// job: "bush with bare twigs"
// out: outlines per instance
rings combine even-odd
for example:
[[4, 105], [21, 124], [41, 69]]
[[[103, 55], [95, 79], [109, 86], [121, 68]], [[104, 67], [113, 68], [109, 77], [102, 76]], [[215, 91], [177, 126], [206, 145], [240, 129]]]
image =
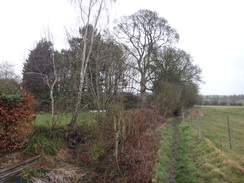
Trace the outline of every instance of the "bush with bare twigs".
[[156, 127], [163, 122], [164, 122], [163, 118], [158, 118], [158, 114], [154, 110], [148, 109], [136, 109], [125, 111], [120, 111], [113, 114], [114, 132], [114, 141], [113, 139], [114, 144], [112, 148], [108, 151], [107, 155], [99, 164], [97, 168], [97, 175], [94, 180], [96, 182], [104, 182], [108, 183], [117, 182], [148, 182], [151, 178], [151, 173], [154, 166], [157, 153], [157, 144], [159, 144], [159, 137], [155, 132]]

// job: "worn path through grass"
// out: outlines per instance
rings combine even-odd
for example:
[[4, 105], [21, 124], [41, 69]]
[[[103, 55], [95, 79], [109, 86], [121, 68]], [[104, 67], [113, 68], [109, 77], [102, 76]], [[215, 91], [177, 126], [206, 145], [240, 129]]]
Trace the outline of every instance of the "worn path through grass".
[[[198, 183], [244, 183], [244, 169], [236, 163], [228, 158], [226, 155], [217, 148], [215, 146], [210, 140], [203, 138], [199, 138], [196, 130], [191, 127], [188, 123], [182, 122], [176, 123], [175, 120], [170, 120], [160, 129], [162, 136], [161, 149], [159, 153], [159, 162], [155, 169], [155, 179], [152, 180], [155, 182], [161, 182]], [[176, 137], [178, 133], [179, 137]]]

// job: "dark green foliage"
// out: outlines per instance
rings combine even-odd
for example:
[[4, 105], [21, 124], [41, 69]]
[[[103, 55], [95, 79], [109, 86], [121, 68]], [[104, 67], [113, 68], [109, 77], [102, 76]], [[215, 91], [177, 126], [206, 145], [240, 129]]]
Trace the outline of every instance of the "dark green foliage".
[[0, 79], [0, 99], [12, 103], [16, 103], [18, 101], [23, 99], [22, 93], [20, 89], [20, 85], [13, 79]]
[[39, 135], [37, 134], [41, 135], [40, 134], [44, 137], [52, 140], [55, 139], [59, 140], [63, 138], [63, 136], [62, 129], [54, 130], [51, 129], [51, 128], [44, 126], [38, 126], [35, 130], [33, 135]]
[[90, 151], [88, 153], [92, 160], [92, 165], [95, 167], [97, 167], [100, 159], [102, 159], [106, 154], [105, 149], [102, 147], [100, 147], [96, 144], [94, 144]]
[[24, 62], [23, 75], [23, 85], [22, 85], [24, 89], [32, 93], [39, 102], [39, 110], [43, 110], [43, 109], [48, 107], [50, 103], [49, 89], [47, 84], [47, 80], [45, 79], [52, 79], [53, 71], [53, 65], [51, 55], [52, 57], [52, 43], [44, 39], [40, 41], [39, 41], [34, 49], [30, 51], [29, 55], [25, 63]]

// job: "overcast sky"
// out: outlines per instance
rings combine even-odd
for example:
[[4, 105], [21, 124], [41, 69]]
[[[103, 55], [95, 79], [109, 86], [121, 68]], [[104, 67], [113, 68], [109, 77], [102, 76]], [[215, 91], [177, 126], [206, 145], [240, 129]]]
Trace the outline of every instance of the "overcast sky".
[[[160, 16], [166, 18], [171, 26], [176, 29], [180, 36], [180, 41], [176, 46], [191, 54], [195, 64], [202, 68], [203, 72], [202, 74], [205, 84], [201, 85], [201, 94], [217, 94], [221, 95], [244, 94], [244, 0], [117, 0], [117, 3], [113, 6], [112, 17], [117, 18], [124, 15], [129, 15], [141, 9], [149, 9], [158, 12]], [[54, 37], [55, 47], [58, 49], [64, 47], [65, 37], [65, 27], [68, 29], [77, 27], [77, 20], [73, 9], [68, 0], [8, 0], [4, 1], [0, 1], [0, 61], [7, 61], [16, 66], [16, 72], [21, 73], [23, 61], [27, 58], [29, 52], [44, 34], [45, 30], [48, 26]]]

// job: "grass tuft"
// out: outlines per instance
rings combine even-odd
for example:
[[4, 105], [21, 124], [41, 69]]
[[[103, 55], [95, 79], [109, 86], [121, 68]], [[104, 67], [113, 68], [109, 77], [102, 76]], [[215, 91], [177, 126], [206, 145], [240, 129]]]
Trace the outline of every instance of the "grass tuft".
[[26, 146], [25, 145], [24, 153], [31, 155], [41, 154], [45, 155], [46, 154], [54, 156], [57, 155], [58, 150], [59, 150], [63, 140], [62, 137], [63, 136], [61, 131], [59, 130], [52, 130], [51, 128], [43, 126], [40, 126], [35, 129], [34, 133], [30, 138], [29, 136], [29, 140]]

